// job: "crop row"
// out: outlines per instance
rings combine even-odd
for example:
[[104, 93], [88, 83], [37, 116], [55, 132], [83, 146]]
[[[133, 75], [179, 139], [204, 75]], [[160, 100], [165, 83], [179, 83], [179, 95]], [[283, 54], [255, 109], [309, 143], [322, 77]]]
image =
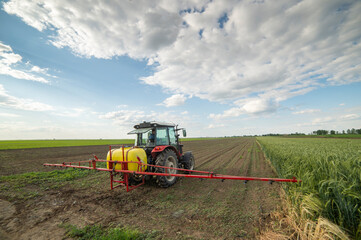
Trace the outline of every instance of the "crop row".
[[259, 137], [257, 139], [262, 146], [263, 150], [272, 163], [279, 175], [286, 178], [295, 176], [300, 179], [302, 179], [302, 183], [285, 186], [292, 203], [299, 211], [307, 212], [307, 217], [315, 221], [320, 218], [326, 218], [339, 226], [356, 239], [361, 238], [361, 140], [339, 139], [306, 139], [270, 137]]

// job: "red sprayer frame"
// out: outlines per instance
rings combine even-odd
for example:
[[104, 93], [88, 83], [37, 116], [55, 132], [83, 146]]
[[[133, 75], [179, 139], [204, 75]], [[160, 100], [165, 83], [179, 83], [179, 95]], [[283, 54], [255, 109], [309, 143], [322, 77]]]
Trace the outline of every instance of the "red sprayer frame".
[[[103, 160], [99, 159], [94, 154], [94, 158], [92, 160], [73, 162], [64, 162], [61, 164], [51, 164], [45, 163], [44, 166], [50, 166], [70, 168], [75, 168], [92, 170], [108, 172], [110, 173], [110, 188], [112, 189], [116, 188], [120, 186], [125, 186], [127, 191], [128, 192], [144, 184], [146, 180], [143, 178], [147, 175], [154, 176], [170, 176], [191, 178], [208, 179], [233, 180], [242, 180], [246, 183], [249, 181], [267, 181], [272, 184], [274, 182], [301, 182], [301, 180], [297, 180], [294, 176], [292, 179], [272, 178], [247, 177], [241, 176], [233, 176], [229, 175], [217, 174], [213, 172], [206, 171], [192, 170], [154, 165], [142, 163], [138, 156], [138, 162], [134, 161], [112, 161], [111, 146], [109, 146], [110, 154], [110, 160]], [[143, 167], [141, 166], [156, 167], [154, 168], [172, 169], [187, 172], [187, 174], [176, 174], [153, 172], [147, 172], [141, 171]], [[139, 184], [134, 186], [130, 185], [129, 176], [133, 174], [142, 176], [142, 180]], [[138, 167], [137, 171], [128, 170], [128, 163], [137, 163]], [[109, 162], [109, 168], [103, 168], [97, 167], [98, 162]], [[114, 180], [114, 177], [119, 173], [123, 173], [123, 180]], [[116, 170], [113, 166], [113, 164], [121, 164], [121, 170]], [[120, 183], [114, 187], [113, 183]], [[87, 163], [88, 167], [83, 165]], [[123, 153], [124, 156], [124, 150]]]

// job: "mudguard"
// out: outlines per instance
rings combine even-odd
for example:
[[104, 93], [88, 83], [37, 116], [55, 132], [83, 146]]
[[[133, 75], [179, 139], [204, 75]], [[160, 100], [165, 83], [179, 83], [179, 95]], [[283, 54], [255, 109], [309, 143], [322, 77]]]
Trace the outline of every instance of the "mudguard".
[[155, 159], [157, 155], [167, 149], [172, 149], [176, 154], [179, 161], [181, 158], [181, 156], [175, 147], [170, 145], [159, 145], [161, 146], [157, 146], [152, 150], [151, 154], [154, 159]]

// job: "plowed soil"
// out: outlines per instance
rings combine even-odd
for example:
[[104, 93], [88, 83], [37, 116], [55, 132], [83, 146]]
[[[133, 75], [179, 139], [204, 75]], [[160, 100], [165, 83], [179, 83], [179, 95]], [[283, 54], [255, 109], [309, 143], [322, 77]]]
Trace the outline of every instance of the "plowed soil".
[[[270, 220], [269, 215], [279, 204], [279, 193], [280, 185], [276, 183], [270, 185], [266, 182], [249, 181], [246, 185], [241, 181], [200, 180], [187, 178], [181, 179], [171, 188], [163, 189], [149, 183], [128, 193], [122, 188], [109, 190], [109, 174], [98, 172], [70, 182], [56, 189], [45, 189], [30, 184], [25, 187], [37, 192], [36, 196], [26, 199], [12, 198], [0, 192], [0, 239], [66, 239], [66, 230], [60, 225], [65, 224], [71, 224], [81, 227], [94, 224], [100, 224], [104, 226], [123, 226], [135, 228], [141, 231], [157, 231], [159, 238], [166, 239], [256, 239]], [[231, 175], [263, 177], [277, 177], [265, 160], [263, 154], [254, 138], [226, 138], [224, 139], [184, 142], [184, 151], [193, 151], [196, 161], [196, 169]], [[69, 147], [0, 151], [0, 176], [36, 171], [54, 170], [42, 167], [42, 163], [61, 163], [65, 161], [77, 161], [90, 159], [93, 153], [104, 160], [108, 146], [92, 146], [90, 147]]]

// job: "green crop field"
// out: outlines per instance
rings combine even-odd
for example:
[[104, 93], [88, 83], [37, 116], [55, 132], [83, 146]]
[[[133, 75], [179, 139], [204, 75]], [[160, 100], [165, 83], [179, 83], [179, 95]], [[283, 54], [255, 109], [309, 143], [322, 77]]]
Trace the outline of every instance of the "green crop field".
[[[0, 141], [0, 150], [16, 149], [35, 148], [58, 147], [81, 146], [109, 145], [114, 145], [127, 144], [129, 145], [134, 144], [135, 139], [88, 139], [74, 140], [68, 139], [70, 140], [12, 140]], [[220, 139], [218, 138], [182, 138], [181, 141], [185, 142], [190, 141], [203, 140]]]
[[57, 147], [79, 146], [83, 146], [106, 145], [128, 144], [132, 144], [134, 143], [134, 139], [123, 139], [103, 140], [99, 139], [93, 140], [90, 139], [86, 140], [18, 140], [4, 141], [0, 141], [0, 150], [15, 149], [34, 148]]
[[327, 219], [338, 225], [351, 236], [357, 239], [361, 239], [361, 139], [333, 139], [305, 138], [258, 137], [257, 139], [262, 146], [265, 153], [270, 160], [280, 176], [286, 178], [295, 176], [303, 181], [301, 185], [287, 185], [286, 191], [299, 213], [314, 221], [321, 219]]
[[291, 135], [283, 136], [281, 137], [292, 138], [350, 138], [361, 139], [361, 135], [359, 134], [328, 134], [326, 135]]

